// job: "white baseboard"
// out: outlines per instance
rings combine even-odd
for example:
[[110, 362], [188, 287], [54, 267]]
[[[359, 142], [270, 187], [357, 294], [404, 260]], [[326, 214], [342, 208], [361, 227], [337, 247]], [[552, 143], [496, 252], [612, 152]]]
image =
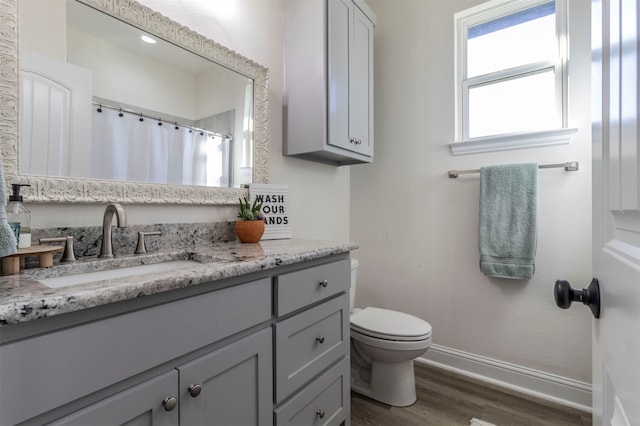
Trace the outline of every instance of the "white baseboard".
[[423, 356], [416, 361], [454, 372], [458, 374], [538, 398], [550, 401], [590, 413], [592, 409], [591, 394], [591, 384], [586, 383], [509, 363], [470, 353], [433, 344]]

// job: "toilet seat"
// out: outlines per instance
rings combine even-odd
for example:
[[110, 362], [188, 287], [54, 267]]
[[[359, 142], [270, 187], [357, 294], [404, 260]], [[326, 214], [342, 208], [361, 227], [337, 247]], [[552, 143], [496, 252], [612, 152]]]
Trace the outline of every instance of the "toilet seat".
[[430, 338], [432, 331], [431, 325], [427, 322], [412, 315], [404, 313], [380, 308], [368, 307], [350, 316], [351, 330], [364, 335], [375, 338], [384, 340], [401, 341], [422, 341]]

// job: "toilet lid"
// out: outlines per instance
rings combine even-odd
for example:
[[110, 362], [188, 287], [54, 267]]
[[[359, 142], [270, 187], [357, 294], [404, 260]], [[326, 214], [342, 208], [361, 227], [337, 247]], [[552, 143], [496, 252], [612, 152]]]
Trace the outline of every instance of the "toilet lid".
[[400, 312], [378, 308], [368, 307], [354, 314], [350, 317], [351, 327], [352, 330], [375, 337], [383, 338], [391, 340], [424, 340], [430, 336], [432, 329], [429, 323], [412, 315]]

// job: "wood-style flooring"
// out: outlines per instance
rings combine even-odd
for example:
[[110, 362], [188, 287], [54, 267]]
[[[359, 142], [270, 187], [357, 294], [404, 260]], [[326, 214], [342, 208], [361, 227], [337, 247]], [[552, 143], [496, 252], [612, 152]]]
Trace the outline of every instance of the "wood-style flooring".
[[417, 397], [416, 403], [408, 407], [393, 407], [373, 400], [353, 392], [351, 396], [351, 426], [468, 426], [471, 418], [477, 418], [501, 426], [586, 426], [592, 424], [591, 414], [527, 396], [477, 381], [437, 368], [416, 362], [415, 366]]

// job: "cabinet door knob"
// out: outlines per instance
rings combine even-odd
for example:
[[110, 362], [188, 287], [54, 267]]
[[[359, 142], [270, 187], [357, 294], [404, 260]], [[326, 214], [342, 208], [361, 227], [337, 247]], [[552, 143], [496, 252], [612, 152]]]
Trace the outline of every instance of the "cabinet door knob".
[[171, 411], [176, 408], [177, 404], [177, 399], [174, 397], [168, 397], [163, 400], [162, 404], [164, 407], [165, 411]]
[[323, 344], [325, 340], [325, 337], [323, 336], [318, 336], [317, 338], [316, 336], [316, 341], [321, 344]]
[[202, 386], [199, 384], [193, 384], [189, 386], [188, 391], [192, 398], [193, 397], [198, 397], [202, 390]]
[[323, 410], [317, 410], [316, 413], [317, 417], [321, 418], [320, 419], [324, 418], [325, 414], [325, 411]]
[[357, 144], [357, 139], [355, 138], [350, 138], [350, 143]]
[[319, 282], [320, 286], [324, 287], [325, 289], [328, 285], [328, 281], [326, 279]]

